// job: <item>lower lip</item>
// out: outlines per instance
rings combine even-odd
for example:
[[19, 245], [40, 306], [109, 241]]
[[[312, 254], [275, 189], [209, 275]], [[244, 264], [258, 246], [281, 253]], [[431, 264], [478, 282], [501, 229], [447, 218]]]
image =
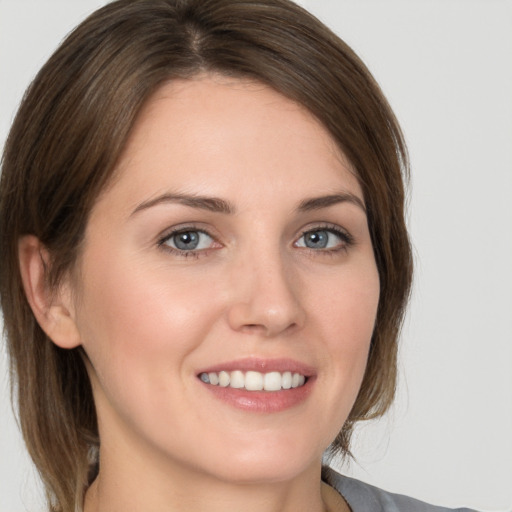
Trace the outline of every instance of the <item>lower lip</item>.
[[204, 387], [218, 399], [223, 401], [236, 408], [248, 411], [264, 413], [273, 413], [282, 411], [297, 406], [305, 401], [311, 391], [314, 384], [314, 377], [309, 377], [304, 385], [299, 387], [286, 390], [276, 391], [248, 391], [244, 389], [216, 386], [199, 381]]

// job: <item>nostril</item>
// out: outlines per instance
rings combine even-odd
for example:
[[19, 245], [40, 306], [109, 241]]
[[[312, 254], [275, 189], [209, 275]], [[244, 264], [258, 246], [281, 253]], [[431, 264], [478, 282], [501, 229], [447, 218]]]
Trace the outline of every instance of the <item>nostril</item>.
[[252, 324], [246, 324], [242, 326], [241, 327], [240, 331], [251, 332], [260, 332], [265, 333], [267, 332], [267, 328], [263, 325], [255, 323], [250, 323]]

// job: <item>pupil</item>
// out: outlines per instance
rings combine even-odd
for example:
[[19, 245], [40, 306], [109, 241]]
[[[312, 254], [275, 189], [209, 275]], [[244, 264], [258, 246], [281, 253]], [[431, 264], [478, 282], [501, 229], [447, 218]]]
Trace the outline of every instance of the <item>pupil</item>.
[[306, 239], [306, 246], [312, 248], [326, 248], [328, 240], [328, 236], [326, 231], [318, 231], [307, 234]]
[[199, 236], [197, 232], [185, 232], [178, 235], [175, 239], [175, 244], [178, 249], [185, 250], [195, 249], [197, 247], [199, 240]]

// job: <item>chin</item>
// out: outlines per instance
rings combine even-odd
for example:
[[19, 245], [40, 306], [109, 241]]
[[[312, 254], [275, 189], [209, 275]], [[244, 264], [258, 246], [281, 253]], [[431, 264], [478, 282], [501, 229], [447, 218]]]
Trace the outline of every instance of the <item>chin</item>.
[[[260, 438], [260, 442], [256, 442], [253, 438], [251, 445], [229, 443], [230, 446], [223, 445], [222, 455], [213, 455], [206, 460], [216, 461], [207, 471], [218, 479], [237, 484], [268, 484], [292, 480], [306, 472], [318, 470], [319, 475], [324, 448], [313, 449], [314, 442], [308, 443], [303, 440], [296, 441], [288, 436], [287, 440], [282, 438], [267, 442]], [[205, 460], [203, 451], [202, 466]]]

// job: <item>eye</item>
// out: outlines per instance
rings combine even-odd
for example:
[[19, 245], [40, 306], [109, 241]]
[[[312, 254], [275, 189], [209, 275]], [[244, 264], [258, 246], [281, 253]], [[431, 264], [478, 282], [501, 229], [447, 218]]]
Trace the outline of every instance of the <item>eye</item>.
[[297, 242], [295, 244], [296, 247], [302, 247], [310, 249], [323, 250], [334, 250], [346, 248], [347, 246], [351, 244], [351, 239], [349, 235], [339, 230], [332, 228], [323, 228], [321, 229], [315, 229], [304, 232]]
[[161, 241], [161, 245], [183, 252], [204, 250], [210, 248], [214, 242], [213, 238], [204, 231], [196, 230], [187, 230], [183, 231], [175, 232], [167, 236]]

